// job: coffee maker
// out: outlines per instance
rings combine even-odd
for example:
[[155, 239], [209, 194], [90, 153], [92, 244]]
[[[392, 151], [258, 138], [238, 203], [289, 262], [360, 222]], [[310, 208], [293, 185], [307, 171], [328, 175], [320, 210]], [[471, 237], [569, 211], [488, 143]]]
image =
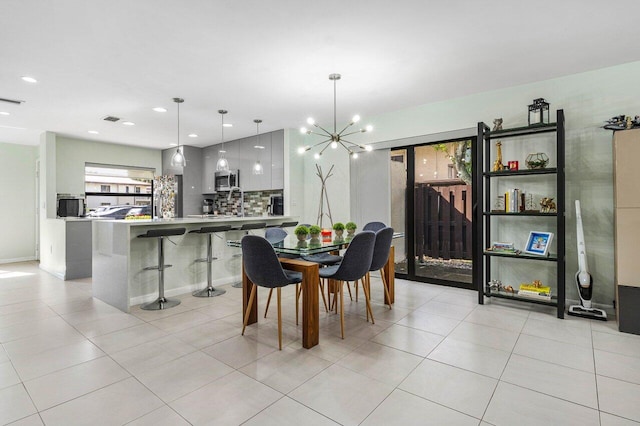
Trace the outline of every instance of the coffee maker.
[[214, 200], [212, 199], [204, 199], [203, 202], [203, 214], [207, 215], [208, 214], [214, 214]]

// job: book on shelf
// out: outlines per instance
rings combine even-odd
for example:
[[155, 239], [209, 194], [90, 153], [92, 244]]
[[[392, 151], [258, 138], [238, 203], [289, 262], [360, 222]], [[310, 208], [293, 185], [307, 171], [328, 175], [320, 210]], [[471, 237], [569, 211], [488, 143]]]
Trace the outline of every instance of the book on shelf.
[[522, 291], [518, 291], [517, 295], [521, 297], [534, 299], [541, 300], [545, 300], [550, 301], [551, 299], [551, 294], [549, 293], [536, 292], [524, 291], [520, 290]]
[[530, 292], [535, 293], [543, 293], [550, 294], [551, 292], [551, 287], [531, 284], [524, 283], [520, 285], [519, 290], [522, 291]]
[[525, 211], [525, 193], [519, 189], [515, 188], [510, 190], [505, 193], [505, 213], [519, 213]]

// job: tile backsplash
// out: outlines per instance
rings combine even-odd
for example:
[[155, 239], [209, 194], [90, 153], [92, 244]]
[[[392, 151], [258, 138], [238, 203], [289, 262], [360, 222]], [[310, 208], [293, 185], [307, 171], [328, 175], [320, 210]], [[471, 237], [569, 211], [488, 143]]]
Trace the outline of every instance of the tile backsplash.
[[[282, 194], [282, 190], [270, 190], [268, 191], [253, 191], [244, 193], [244, 210], [245, 216], [260, 216], [268, 213], [268, 207], [270, 200], [270, 196], [276, 194]], [[213, 197], [215, 209], [221, 215], [237, 215], [241, 213], [240, 202], [240, 192], [234, 191], [230, 200], [227, 200], [228, 192], [215, 194]]]

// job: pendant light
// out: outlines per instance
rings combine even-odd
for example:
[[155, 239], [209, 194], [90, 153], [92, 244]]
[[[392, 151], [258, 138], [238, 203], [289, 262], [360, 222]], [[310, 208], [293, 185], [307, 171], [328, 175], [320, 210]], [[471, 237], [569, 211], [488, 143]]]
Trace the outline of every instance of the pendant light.
[[[256, 160], [253, 167], [252, 171], [254, 175], [263, 175], [264, 171], [263, 167], [260, 162], [259, 157], [259, 151], [257, 151]], [[261, 146], [259, 142], [259, 126], [262, 121], [263, 120], [257, 119], [253, 120], [256, 125], [256, 130], [257, 140], [256, 145], [253, 147], [258, 150], [264, 149], [264, 146]]]
[[175, 152], [171, 158], [171, 167], [186, 167], [186, 159], [183, 152], [184, 146], [181, 150], [180, 141], [180, 104], [184, 102], [184, 99], [180, 98], [173, 98], [173, 100], [177, 105], [178, 141], [178, 146]]
[[219, 151], [219, 155], [216, 166], [216, 171], [229, 171], [229, 165], [225, 155], [226, 151], [224, 149], [224, 116], [229, 111], [220, 109], [222, 110], [218, 110], [218, 113], [221, 114], [221, 127], [222, 145]]

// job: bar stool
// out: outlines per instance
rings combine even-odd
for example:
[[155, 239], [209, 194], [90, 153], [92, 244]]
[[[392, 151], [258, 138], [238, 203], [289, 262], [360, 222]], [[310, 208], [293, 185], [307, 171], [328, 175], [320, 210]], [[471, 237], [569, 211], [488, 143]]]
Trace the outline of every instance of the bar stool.
[[143, 270], [158, 270], [159, 276], [159, 296], [155, 301], [141, 305], [141, 309], [146, 310], [162, 310], [177, 306], [182, 302], [178, 300], [164, 298], [164, 270], [173, 266], [169, 264], [167, 266], [164, 262], [164, 239], [170, 236], [184, 235], [187, 229], [183, 228], [166, 228], [164, 229], [149, 229], [146, 234], [139, 235], [138, 238], [157, 238], [158, 242], [158, 265], [144, 268]]
[[213, 234], [220, 232], [225, 232], [231, 229], [231, 225], [220, 225], [216, 226], [206, 226], [199, 229], [190, 231], [189, 233], [206, 234], [207, 236], [207, 258], [197, 259], [196, 262], [207, 262], [207, 288], [193, 292], [192, 295], [196, 297], [214, 297], [226, 293], [226, 290], [216, 289], [212, 286], [212, 261], [216, 259], [212, 256], [213, 248], [212, 238]]
[[[266, 228], [266, 222], [259, 222], [257, 223], [246, 223], [238, 227], [233, 227], [229, 230], [234, 231], [245, 231], [245, 234], [249, 234], [249, 230], [262, 229]], [[242, 280], [231, 285], [234, 288], [242, 288]], [[241, 256], [241, 253], [233, 256]]]

